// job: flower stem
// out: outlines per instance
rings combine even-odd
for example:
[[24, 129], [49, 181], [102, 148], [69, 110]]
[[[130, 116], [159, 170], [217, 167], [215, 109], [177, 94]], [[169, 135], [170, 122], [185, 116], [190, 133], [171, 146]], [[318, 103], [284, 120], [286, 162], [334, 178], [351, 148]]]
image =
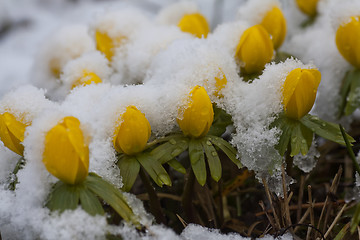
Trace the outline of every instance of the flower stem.
[[140, 177], [149, 196], [149, 202], [150, 200], [149, 206], [150, 204], [150, 209], [151, 213], [155, 216], [156, 222], [160, 224], [161, 223], [166, 224], [166, 220], [164, 214], [163, 214], [160, 202], [154, 189], [144, 171], [142, 167], [140, 169], [140, 174], [139, 172]]
[[195, 222], [196, 217], [195, 216], [192, 202], [193, 192], [195, 180], [195, 176], [193, 170], [190, 168], [189, 170], [187, 179], [185, 184], [183, 193], [182, 198], [182, 203], [186, 217], [188, 222]]
[[344, 128], [339, 124], [340, 129], [343, 137], [346, 144], [346, 147], [355, 168], [359, 175], [360, 175], [360, 167], [357, 161], [354, 153], [351, 147], [351, 145], [346, 135]]

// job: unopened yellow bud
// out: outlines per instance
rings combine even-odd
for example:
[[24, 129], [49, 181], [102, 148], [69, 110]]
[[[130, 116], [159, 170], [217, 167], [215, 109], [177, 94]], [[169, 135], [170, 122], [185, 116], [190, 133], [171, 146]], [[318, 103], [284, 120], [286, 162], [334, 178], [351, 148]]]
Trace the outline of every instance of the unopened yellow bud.
[[261, 24], [267, 31], [271, 36], [272, 38], [273, 45], [275, 49], [279, 48], [282, 44], [285, 38], [286, 34], [286, 20], [281, 10], [277, 7], [273, 7], [272, 10], [267, 12], [261, 23]]
[[205, 17], [199, 13], [195, 13], [193, 14], [187, 14], [182, 17], [178, 24], [178, 28], [179, 27], [181, 31], [186, 32], [192, 34], [197, 37], [201, 39], [203, 35], [205, 39], [210, 31], [209, 25]]
[[216, 94], [214, 95], [218, 97], [222, 97], [224, 96], [218, 93], [225, 87], [227, 83], [227, 79], [225, 75], [222, 71], [221, 68], [218, 74], [215, 78], [215, 84], [216, 90], [214, 94]]
[[315, 101], [317, 90], [321, 80], [321, 74], [318, 70], [314, 69], [306, 69], [296, 68], [289, 73], [284, 83], [283, 88], [283, 104], [286, 116], [293, 119], [300, 119], [308, 113], [312, 108]]
[[151, 127], [149, 123], [144, 114], [140, 111], [134, 106], [130, 106], [126, 108], [126, 112], [121, 115], [120, 120], [121, 122], [119, 126], [117, 126], [113, 140], [113, 144], [116, 151], [124, 153], [128, 155], [132, 155], [140, 152], [144, 150], [146, 146], [147, 142], [151, 135]]
[[76, 87], [81, 85], [86, 86], [86, 85], [102, 83], [102, 81], [100, 77], [94, 73], [93, 72], [89, 72], [85, 70], [83, 72], [83, 76], [79, 79], [72, 85], [72, 89]]
[[297, 5], [300, 10], [305, 14], [311, 17], [314, 17], [317, 13], [317, 5], [319, 0], [296, 0]]
[[88, 176], [89, 160], [89, 149], [84, 137], [82, 130], [80, 128], [80, 121], [74, 117], [65, 117], [64, 119], [51, 129], [47, 133], [45, 137], [45, 146], [43, 154], [43, 162], [47, 170], [53, 175], [62, 181], [68, 184], [74, 184], [81, 183]]
[[23, 155], [24, 147], [21, 143], [24, 139], [24, 135], [26, 127], [30, 124], [23, 123], [22, 119], [16, 119], [14, 115], [8, 112], [4, 112], [6, 113], [0, 114], [0, 138], [1, 140], [7, 148], [20, 155]]
[[190, 137], [197, 138], [205, 136], [208, 132], [212, 124], [214, 116], [213, 107], [210, 99], [205, 89], [200, 86], [196, 86], [190, 93], [190, 100], [187, 106], [184, 106], [181, 108], [179, 110], [181, 116], [177, 118], [178, 124], [185, 135]]
[[273, 56], [274, 49], [272, 41], [268, 32], [260, 25], [255, 25], [245, 30], [240, 39], [240, 41], [237, 47], [235, 55], [240, 62], [243, 71], [248, 74], [256, 73], [262, 71], [266, 63], [270, 62]]
[[106, 58], [110, 61], [111, 61], [113, 56], [114, 56], [116, 46], [117, 47], [119, 47], [124, 37], [118, 37], [114, 39], [112, 38], [106, 33], [98, 31], [97, 30], [95, 34], [96, 46], [97, 50], [98, 50], [105, 54]]
[[350, 21], [347, 23], [339, 27], [336, 33], [336, 44], [339, 51], [344, 58], [351, 64], [356, 67], [360, 69], [360, 24], [359, 17], [351, 17]]

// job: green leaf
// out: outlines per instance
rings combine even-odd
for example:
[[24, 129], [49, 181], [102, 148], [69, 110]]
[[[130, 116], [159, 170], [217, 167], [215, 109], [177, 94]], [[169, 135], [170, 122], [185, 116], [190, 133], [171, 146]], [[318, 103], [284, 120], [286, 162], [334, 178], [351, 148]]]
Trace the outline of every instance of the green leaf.
[[[313, 132], [322, 137], [329, 140], [333, 141], [342, 145], [346, 145], [345, 143], [339, 127], [338, 125], [333, 123], [322, 120], [315, 116], [312, 116], [309, 114], [300, 119], [301, 123], [307, 127]], [[351, 136], [347, 134], [347, 138], [349, 139], [350, 143], [355, 142], [355, 141]]]
[[347, 99], [350, 89], [351, 83], [353, 79], [353, 71], [348, 71], [345, 75], [344, 79], [342, 80], [342, 84], [340, 92], [340, 98], [341, 96], [339, 110], [338, 114], [338, 118], [340, 118], [343, 114], [345, 110], [346, 102], [347, 104]]
[[206, 182], [206, 175], [207, 177], [206, 171], [206, 167], [204, 153], [201, 141], [201, 139], [191, 139], [189, 143], [189, 153], [191, 165], [195, 176], [199, 184], [203, 187]]
[[357, 227], [358, 225], [359, 227], [360, 221], [360, 203], [358, 203], [356, 207], [356, 208], [355, 212], [351, 221], [351, 233], [354, 233]]
[[117, 165], [119, 167], [121, 176], [122, 176], [123, 185], [122, 190], [127, 192], [130, 191], [139, 173], [140, 168], [140, 164], [134, 156], [128, 156], [124, 155], [118, 160]]
[[237, 159], [237, 153], [236, 149], [231, 146], [228, 142], [223, 139], [219, 137], [213, 136], [208, 136], [208, 140], [223, 151], [229, 158], [232, 162], [234, 162], [240, 169], [242, 166], [242, 165], [239, 159]]
[[348, 230], [350, 223], [347, 223], [339, 232], [334, 239], [335, 240], [340, 240], [344, 239], [345, 236], [348, 231]]
[[175, 170], [183, 174], [187, 173], [186, 172], [186, 170], [182, 165], [182, 164], [175, 159], [173, 159], [167, 162], [174, 170]]
[[58, 210], [58, 211], [62, 212], [66, 210], [71, 210], [76, 209], [79, 203], [80, 197], [80, 191], [83, 187], [83, 185], [82, 184], [78, 185], [72, 185], [66, 184], [61, 181], [58, 181], [54, 186], [51, 192], [50, 193], [46, 206], [52, 211]]
[[346, 98], [347, 101], [344, 112], [346, 116], [347, 116], [354, 112], [360, 105], [360, 70], [353, 70], [355, 71], [350, 71], [348, 75], [347, 73], [347, 77], [351, 79], [351, 83], [350, 88], [348, 94]]
[[80, 203], [82, 207], [85, 211], [91, 215], [97, 215], [95, 214], [104, 215], [104, 211], [102, 206], [98, 198], [90, 190], [85, 187], [79, 191], [80, 197]]
[[208, 133], [208, 135], [211, 135], [220, 136], [226, 131], [226, 127], [233, 124], [231, 115], [227, 113], [222, 109], [216, 106], [216, 104], [213, 104], [214, 116], [214, 120], [210, 129]]
[[155, 159], [154, 159], [152, 155], [148, 153], [141, 153], [143, 154], [136, 155], [136, 157], [140, 164], [142, 165], [144, 169], [154, 181], [158, 186], [162, 187], [163, 184], [170, 186], [172, 185], [171, 180], [165, 169], [163, 167], [160, 162]]
[[282, 116], [279, 116], [279, 118], [275, 120], [272, 126], [275, 127], [276, 127], [283, 131], [282, 132], [280, 136], [279, 141], [276, 147], [279, 152], [280, 155], [283, 157], [289, 145], [289, 143], [292, 133], [293, 128], [293, 124], [288, 123], [288, 121], [286, 121], [286, 117]]
[[203, 148], [205, 151], [206, 156], [212, 178], [217, 182], [219, 181], [222, 175], [222, 167], [220, 159], [215, 149], [212, 144], [209, 140], [204, 140], [206, 141], [202, 141], [202, 144]]
[[300, 121], [296, 121], [296, 124], [292, 126], [291, 141], [291, 151], [290, 156], [294, 156], [300, 153], [300, 151], [302, 155], [306, 155], [311, 145], [313, 136], [313, 132], [309, 129], [306, 126], [302, 125]]
[[349, 155], [352, 161], [355, 168], [359, 175], [360, 175], [360, 167], [358, 162], [353, 151], [350, 143], [346, 133], [344, 129], [340, 124], [339, 127], [341, 131], [343, 137], [346, 144], [346, 147]]
[[128, 204], [126, 199], [120, 191], [111, 184], [101, 178], [97, 175], [93, 173], [89, 173], [89, 174], [84, 183], [87, 188], [106, 202], [126, 221], [134, 224], [139, 225], [138, 218], [134, 213], [131, 208]]
[[184, 137], [185, 136], [178, 137], [180, 136], [177, 136], [173, 138], [169, 138], [169, 141], [157, 147], [150, 152], [151, 156], [156, 160], [163, 164], [171, 160], [183, 152], [188, 148], [188, 138]]

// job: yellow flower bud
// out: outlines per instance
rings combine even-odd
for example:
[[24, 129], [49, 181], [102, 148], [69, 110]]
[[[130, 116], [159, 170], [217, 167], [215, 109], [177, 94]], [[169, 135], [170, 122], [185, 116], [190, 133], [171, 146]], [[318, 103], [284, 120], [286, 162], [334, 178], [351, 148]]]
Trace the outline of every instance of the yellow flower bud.
[[311, 17], [314, 17], [317, 13], [317, 4], [319, 0], [296, 0], [297, 5], [300, 10], [305, 14]]
[[178, 24], [178, 28], [179, 27], [181, 31], [189, 33], [194, 35], [199, 38], [202, 38], [203, 35], [205, 39], [210, 31], [209, 25], [205, 17], [199, 13], [195, 13], [193, 14], [187, 14], [182, 17]]
[[119, 152], [123, 152], [128, 155], [132, 155], [140, 152], [144, 150], [146, 146], [147, 142], [151, 135], [151, 127], [149, 123], [144, 114], [140, 111], [134, 106], [128, 106], [125, 113], [123, 113], [119, 120], [122, 121], [116, 129], [115, 134], [113, 138], [113, 143], [115, 150]]
[[114, 39], [112, 38], [106, 33], [98, 31], [97, 30], [95, 34], [96, 46], [97, 50], [98, 50], [105, 54], [106, 58], [110, 61], [114, 55], [114, 49], [117, 47], [119, 47], [124, 37], [118, 37]]
[[100, 77], [94, 73], [93, 72], [89, 72], [85, 70], [83, 70], [83, 76], [79, 79], [72, 85], [72, 89], [78, 86], [83, 85], [83, 86], [92, 84], [93, 83], [95, 84], [102, 83], [102, 81]]
[[357, 68], [360, 68], [360, 24], [359, 17], [351, 17], [351, 20], [347, 23], [339, 27], [336, 33], [336, 44], [339, 51], [344, 58], [350, 63]]
[[314, 69], [306, 69], [296, 68], [289, 73], [284, 83], [283, 88], [283, 104], [286, 116], [293, 119], [300, 119], [308, 113], [311, 109], [315, 101], [317, 90], [321, 80], [321, 74], [318, 70]]
[[68, 184], [74, 184], [81, 183], [88, 176], [89, 160], [89, 149], [84, 137], [82, 130], [80, 128], [80, 121], [74, 117], [66, 117], [46, 133], [45, 140], [45, 146], [43, 154], [43, 162], [47, 170], [53, 175], [62, 181]]
[[222, 97], [224, 96], [218, 93], [225, 87], [227, 83], [227, 79], [225, 75], [222, 71], [221, 68], [218, 74], [215, 78], [215, 84], [216, 90], [214, 94], [216, 94], [214, 95], [218, 97]]
[[30, 124], [28, 124], [24, 123], [20, 118], [20, 120], [16, 119], [14, 115], [8, 112], [4, 112], [6, 113], [0, 114], [0, 138], [1, 140], [7, 148], [20, 155], [23, 155], [24, 147], [21, 143], [24, 139], [24, 135], [26, 127]]
[[261, 24], [267, 31], [272, 37], [272, 40], [274, 48], [276, 49], [280, 47], [284, 40], [286, 35], [286, 20], [281, 10], [277, 7], [273, 7], [271, 11], [267, 12], [261, 23]]
[[187, 106], [184, 106], [178, 110], [182, 116], [177, 118], [178, 124], [185, 135], [192, 137], [197, 138], [205, 136], [208, 132], [212, 124], [214, 116], [213, 107], [210, 99], [205, 89], [200, 86], [196, 86], [190, 93], [190, 100]]
[[256, 25], [251, 27], [244, 31], [237, 46], [235, 56], [240, 62], [242, 69], [245, 73], [250, 74], [262, 71], [266, 63], [270, 62], [273, 56], [274, 49], [272, 41], [268, 32], [260, 25]]

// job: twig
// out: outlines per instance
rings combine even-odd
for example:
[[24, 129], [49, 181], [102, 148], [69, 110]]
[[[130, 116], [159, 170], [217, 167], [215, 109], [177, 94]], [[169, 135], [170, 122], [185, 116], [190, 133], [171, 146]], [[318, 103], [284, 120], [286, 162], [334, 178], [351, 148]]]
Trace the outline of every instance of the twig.
[[277, 229], [276, 225], [273, 220], [273, 219], [267, 212], [266, 210], [265, 212], [265, 207], [263, 202], [261, 201], [260, 200], [259, 204], [264, 211], [267, 218], [268, 218], [269, 222], [271, 225], [273, 229]]
[[[306, 219], [308, 216], [310, 212], [310, 208], [308, 208], [302, 217], [299, 221], [298, 224], [302, 224]], [[298, 231], [299, 227], [298, 225], [296, 228], [295, 226], [294, 233], [296, 233]]]
[[176, 215], [181, 223], [182, 223], [183, 227], [186, 228], [188, 224], [187, 225], [186, 221], [177, 214]]
[[[336, 175], [335, 176], [331, 186], [330, 189], [329, 193], [335, 193], [342, 173], [342, 168], [341, 165]], [[323, 206], [320, 217], [318, 223], [317, 227], [319, 230], [321, 222], [325, 212], [325, 210], [328, 204], [329, 198], [329, 194], [328, 194], [325, 200], [324, 206]], [[316, 239], [317, 235], [317, 233], [315, 236]]]
[[[312, 186], [308, 185], [308, 198], [310, 206], [308, 209], [310, 209], [310, 219], [311, 225], [315, 226], [314, 213], [314, 203], [312, 199], [312, 194], [311, 187]], [[307, 232], [307, 236], [306, 238], [307, 240], [310, 239], [311, 233], [312, 228], [309, 227]]]
[[[282, 183], [284, 198], [285, 206], [285, 217], [287, 225], [288, 226], [292, 225], [290, 216], [290, 212], [289, 208], [287, 192], [286, 185], [285, 172], [284, 165], [282, 165]], [[291, 230], [290, 228], [290, 232], [293, 232], [292, 228]]]
[[[179, 202], [181, 201], [181, 197], [171, 194], [165, 193], [158, 192], [160, 193], [157, 193], [158, 198], [167, 198], [175, 201], [179, 201]], [[147, 193], [142, 193], [144, 194], [140, 194], [136, 195], [137, 198], [144, 201], [149, 200], [149, 194]]]
[[303, 196], [304, 189], [305, 179], [304, 175], [301, 175], [299, 191], [298, 201], [297, 218], [297, 222], [299, 222], [301, 217], [302, 208], [301, 207]]
[[332, 229], [335, 225], [343, 213], [345, 208], [346, 208], [347, 204], [344, 204], [344, 205], [340, 211], [337, 215], [336, 217], [328, 229], [324, 236], [325, 236], [325, 238], [329, 235]]
[[[313, 203], [313, 208], [320, 208], [324, 206], [325, 202], [320, 202], [316, 203]], [[337, 202], [331, 203], [335, 206], [345, 203], [345, 201], [343, 200], [338, 200]], [[289, 207], [289, 210], [297, 210], [298, 206], [297, 205], [293, 205]], [[301, 208], [309, 208], [311, 204], [303, 204], [302, 203]], [[265, 214], [264, 210], [263, 212], [259, 212], [255, 214], [256, 217], [261, 216]], [[272, 210], [270, 209], [266, 211], [269, 213], [272, 213]]]
[[[275, 209], [273, 205], [271, 195], [267, 184], [264, 178], [262, 180], [265, 190], [267, 197], [270, 203], [271, 209], [273, 213], [275, 220], [276, 224], [274, 228], [276, 230], [280, 229], [280, 222], [278, 217], [275, 211]], [[265, 209], [264, 210], [265, 212]]]

